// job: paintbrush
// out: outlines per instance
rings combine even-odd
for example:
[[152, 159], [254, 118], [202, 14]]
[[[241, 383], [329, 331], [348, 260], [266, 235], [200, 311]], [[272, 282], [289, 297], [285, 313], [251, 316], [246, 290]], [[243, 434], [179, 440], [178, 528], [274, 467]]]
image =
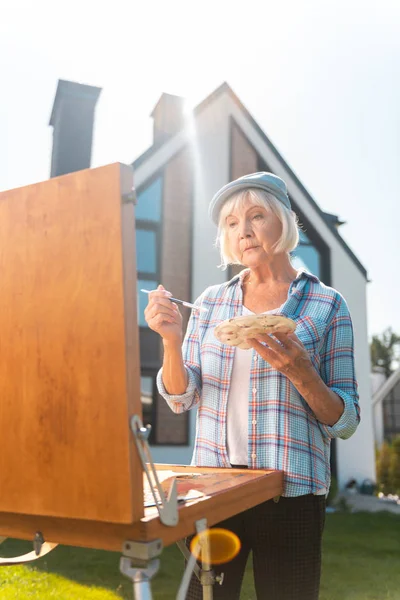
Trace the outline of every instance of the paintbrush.
[[[174, 303], [182, 305], [186, 307], [191, 308], [198, 311], [203, 311], [207, 312], [207, 309], [203, 307], [197, 306], [193, 304], [183, 300], [172, 297], [166, 296], [167, 299]], [[147, 294], [151, 293], [151, 290], [142, 289], [140, 291]]]

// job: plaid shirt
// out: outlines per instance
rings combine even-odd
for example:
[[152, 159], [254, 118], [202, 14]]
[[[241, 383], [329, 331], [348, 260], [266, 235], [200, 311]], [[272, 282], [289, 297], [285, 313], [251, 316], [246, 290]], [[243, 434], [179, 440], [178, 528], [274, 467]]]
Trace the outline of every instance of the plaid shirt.
[[[249, 389], [248, 433], [248, 466], [252, 468], [269, 468], [284, 471], [284, 496], [297, 496], [316, 492], [330, 486], [330, 438], [348, 438], [354, 433], [360, 420], [357, 385], [355, 377], [352, 322], [345, 300], [337, 291], [321, 283], [317, 277], [301, 270], [290, 286], [286, 302], [273, 313], [291, 318], [296, 322], [296, 334], [308, 351], [314, 366], [327, 386], [342, 398], [345, 410], [335, 425], [328, 426], [319, 422], [306, 402], [286, 376], [274, 369], [252, 349], [253, 356]], [[159, 391], [176, 414], [198, 406], [195, 444], [192, 465], [230, 468], [226, 445], [227, 405], [235, 348], [221, 343], [214, 337], [214, 328], [222, 321], [242, 314], [242, 283], [244, 275], [243, 271], [229, 282], [207, 288], [195, 302], [209, 311], [192, 311], [183, 345], [183, 357], [188, 376], [188, 387], [183, 395], [168, 395], [162, 381], [162, 370], [158, 373], [157, 382]]]

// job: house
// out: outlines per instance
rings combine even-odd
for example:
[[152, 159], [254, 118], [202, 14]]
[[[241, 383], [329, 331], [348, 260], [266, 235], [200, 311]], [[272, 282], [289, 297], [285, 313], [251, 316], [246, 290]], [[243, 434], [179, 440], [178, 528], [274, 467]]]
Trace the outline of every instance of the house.
[[[232, 179], [248, 173], [264, 170], [274, 172], [285, 180], [293, 206], [303, 226], [300, 244], [293, 257], [295, 264], [303, 266], [340, 291], [347, 300], [353, 317], [362, 420], [357, 432], [350, 440], [334, 442], [332, 449], [332, 465], [341, 487], [350, 479], [375, 479], [373, 432], [369, 375], [370, 367], [367, 327], [366, 299], [367, 271], [339, 234], [340, 220], [334, 215], [323, 212], [230, 87], [224, 83], [195, 108], [190, 115], [185, 114], [183, 98], [163, 93], [152, 112], [154, 137], [152, 146], [133, 162], [135, 184], [138, 198], [136, 217], [138, 289], [154, 289], [160, 282], [178, 298], [194, 300], [207, 286], [227, 281], [235, 271], [223, 271], [218, 268], [219, 256], [214, 246], [216, 227], [207, 217], [208, 204], [215, 191]], [[161, 346], [159, 337], [147, 327], [142, 313], [148, 297], [138, 292], [141, 353], [141, 366], [144, 419], [152, 423], [152, 452], [155, 462], [188, 463], [191, 457], [195, 430], [195, 411], [176, 416], [157, 393], [154, 379], [161, 363]], [[89, 166], [87, 148], [91, 143], [95, 105], [99, 94], [98, 88], [59, 81], [50, 124], [54, 126], [54, 138], [52, 164], [58, 165], [59, 172], [52, 170], [52, 175], [63, 173], [58, 156], [74, 154], [75, 163], [82, 154], [81, 169]], [[73, 130], [80, 126], [80, 147], [74, 142]], [[85, 115], [86, 126], [75, 116], [79, 112]]]
[[[373, 390], [372, 400], [374, 429], [374, 437], [376, 446], [380, 447], [384, 441], [390, 441], [395, 437], [400, 435], [400, 366], [387, 380], [383, 373], [378, 373], [381, 377], [378, 385]], [[377, 376], [374, 374], [375, 381], [377, 382]]]

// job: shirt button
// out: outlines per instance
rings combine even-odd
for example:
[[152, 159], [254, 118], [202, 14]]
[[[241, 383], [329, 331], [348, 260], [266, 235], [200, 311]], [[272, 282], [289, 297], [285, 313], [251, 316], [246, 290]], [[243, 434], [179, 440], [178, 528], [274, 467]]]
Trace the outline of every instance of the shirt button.
[[257, 362], [258, 358], [257, 354], [255, 357], [254, 355], [254, 362]]
[[251, 456], [254, 460], [256, 458], [256, 454], [253, 453]]
[[255, 425], [257, 424], [257, 421], [256, 420], [252, 420], [252, 424]]
[[256, 393], [257, 392], [257, 388], [255, 386], [252, 390], [253, 393]]

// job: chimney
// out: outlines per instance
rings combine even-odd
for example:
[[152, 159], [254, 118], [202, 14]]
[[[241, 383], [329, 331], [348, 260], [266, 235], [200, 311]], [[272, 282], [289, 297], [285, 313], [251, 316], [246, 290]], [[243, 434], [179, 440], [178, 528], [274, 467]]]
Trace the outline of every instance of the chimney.
[[50, 178], [84, 169], [90, 168], [95, 106], [102, 88], [100, 88], [59, 79], [49, 125], [53, 127], [53, 142]]
[[184, 126], [184, 105], [185, 99], [179, 96], [163, 93], [151, 114], [153, 118], [153, 143], [161, 142], [162, 141], [171, 135], [179, 131]]

